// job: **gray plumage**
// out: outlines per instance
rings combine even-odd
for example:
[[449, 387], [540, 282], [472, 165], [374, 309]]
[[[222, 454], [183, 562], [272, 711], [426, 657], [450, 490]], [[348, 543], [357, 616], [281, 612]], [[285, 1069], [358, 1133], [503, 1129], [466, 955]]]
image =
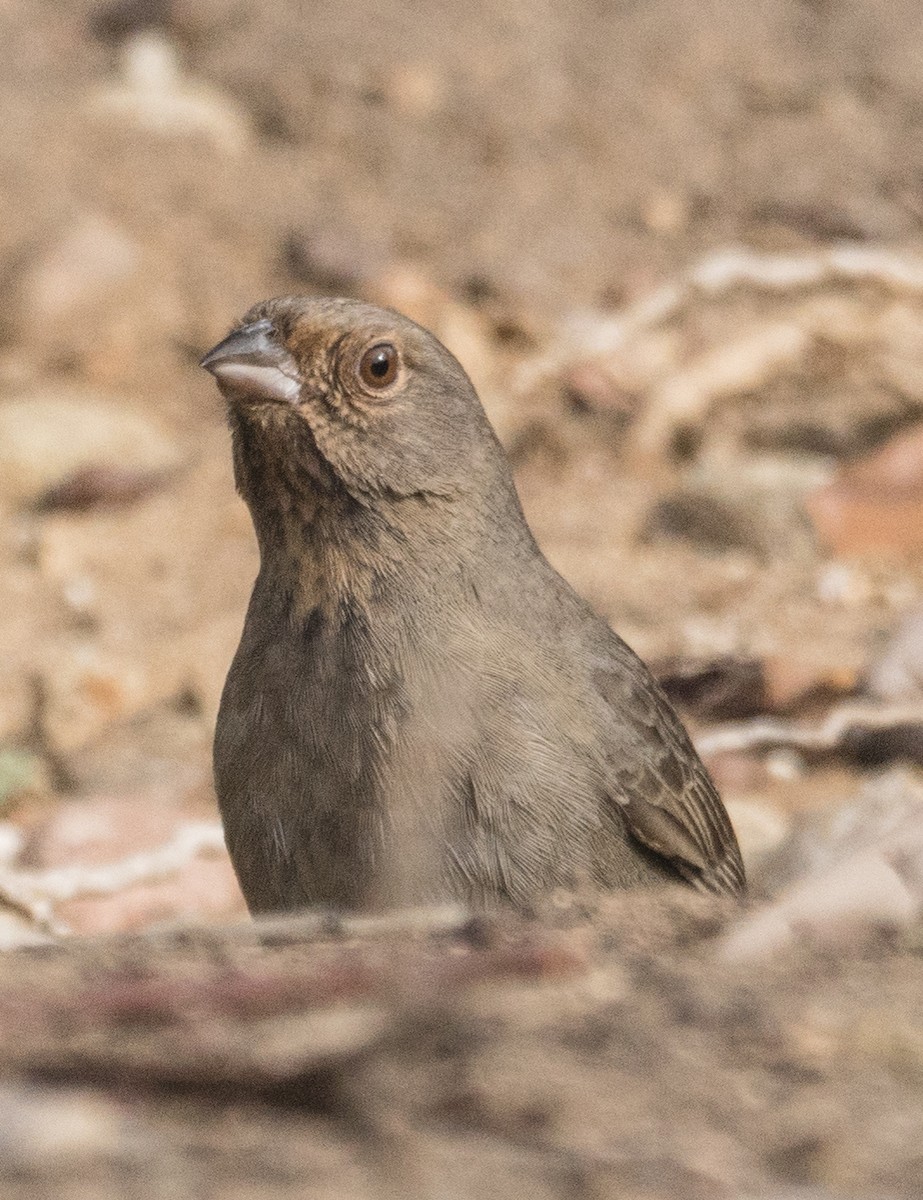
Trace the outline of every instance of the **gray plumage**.
[[215, 737], [215, 780], [230, 854], [252, 911], [291, 909], [319, 903], [355, 908], [445, 896], [528, 908], [556, 886], [617, 888], [681, 879], [707, 891], [737, 893], [744, 888], [744, 869], [725, 810], [675, 713], [643, 664], [547, 563], [528, 531], [503, 453], [463, 370], [436, 338], [396, 313], [350, 301], [283, 298], [259, 304], [205, 360], [228, 401], [237, 484], [251, 511], [262, 557], [241, 640], [224, 689]]

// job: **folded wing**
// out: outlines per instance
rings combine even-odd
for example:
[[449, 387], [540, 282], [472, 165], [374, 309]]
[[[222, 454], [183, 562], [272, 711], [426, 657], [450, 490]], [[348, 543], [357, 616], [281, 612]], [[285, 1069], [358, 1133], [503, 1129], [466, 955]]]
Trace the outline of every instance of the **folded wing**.
[[678, 874], [698, 889], [715, 893], [738, 895], [746, 889], [745, 874], [739, 848], [724, 805], [667, 698], [651, 679], [645, 668], [628, 647], [613, 635], [610, 651], [594, 670], [594, 684], [613, 712], [612, 735], [607, 757], [611, 801], [621, 804], [631, 834], [644, 846], [669, 861]]

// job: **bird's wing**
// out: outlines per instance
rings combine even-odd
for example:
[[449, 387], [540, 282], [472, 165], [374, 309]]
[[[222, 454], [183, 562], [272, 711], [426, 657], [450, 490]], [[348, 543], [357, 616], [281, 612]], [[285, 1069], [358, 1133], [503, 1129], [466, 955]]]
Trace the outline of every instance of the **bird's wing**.
[[682, 877], [700, 890], [737, 895], [745, 890], [745, 873], [738, 845], [723, 803], [671, 705], [635, 654], [613, 634], [605, 655], [596, 660], [593, 676], [596, 687], [612, 713], [611, 736], [606, 755], [612, 799], [620, 804], [631, 834], [646, 847], [667, 860]]

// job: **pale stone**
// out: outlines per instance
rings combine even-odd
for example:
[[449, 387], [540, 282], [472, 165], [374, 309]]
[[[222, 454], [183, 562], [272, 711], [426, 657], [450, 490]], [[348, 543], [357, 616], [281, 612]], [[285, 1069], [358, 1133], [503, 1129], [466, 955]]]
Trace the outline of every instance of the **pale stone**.
[[923, 699], [923, 610], [915, 608], [900, 622], [869, 670], [867, 684], [869, 691], [882, 699], [893, 702], [911, 701], [917, 702]]
[[51, 935], [41, 929], [22, 914], [16, 911], [6, 911], [0, 908], [0, 952], [18, 949], [23, 947], [47, 944], [55, 940]]
[[0, 404], [0, 503], [19, 505], [36, 502], [47, 490], [82, 469], [105, 464], [143, 471], [166, 471], [178, 464], [178, 452], [165, 430], [152, 419], [120, 405], [117, 401], [75, 390], [49, 389], [23, 395]]
[[849, 858], [827, 871], [807, 879], [774, 904], [740, 923], [723, 940], [721, 956], [728, 961], [750, 961], [768, 958], [807, 939], [814, 944], [833, 947], [850, 945], [872, 930], [898, 930], [907, 926], [919, 916], [923, 903], [881, 850], [872, 850]]
[[800, 877], [778, 898], [737, 922], [722, 941], [721, 957], [736, 961], [762, 960], [801, 943], [837, 948], [851, 946], [879, 931], [903, 931], [923, 916], [923, 791], [913, 775], [899, 768], [864, 786], [858, 798], [843, 806], [825, 830], [821, 828], [805, 834], [799, 851], [802, 861]]
[[19, 1166], [30, 1174], [35, 1168], [63, 1162], [77, 1171], [83, 1164], [95, 1162], [102, 1156], [114, 1156], [122, 1146], [128, 1132], [119, 1105], [87, 1090], [50, 1091], [46, 1088], [31, 1088], [8, 1084], [0, 1088], [0, 1106], [5, 1117], [0, 1124], [0, 1152], [7, 1167]]
[[791, 825], [790, 818], [775, 807], [757, 800], [725, 798], [726, 807], [736, 834], [745, 863], [749, 867], [765, 858], [783, 844], [789, 836]]
[[114, 290], [139, 269], [141, 257], [139, 246], [123, 231], [97, 214], [87, 214], [80, 218], [27, 267], [19, 283], [20, 304], [24, 315], [35, 324], [58, 322]]
[[146, 31], [129, 39], [123, 48], [120, 80], [92, 92], [87, 101], [88, 111], [101, 118], [160, 136], [201, 136], [223, 153], [238, 153], [250, 142], [250, 129], [247, 119], [228, 96], [203, 82], [184, 78], [181, 74], [174, 47], [161, 33]]

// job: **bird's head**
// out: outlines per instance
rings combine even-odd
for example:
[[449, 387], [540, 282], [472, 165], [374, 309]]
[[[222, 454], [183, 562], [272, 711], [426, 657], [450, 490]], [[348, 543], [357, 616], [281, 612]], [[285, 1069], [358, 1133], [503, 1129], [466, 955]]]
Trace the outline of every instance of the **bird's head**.
[[239, 486], [251, 505], [259, 476], [271, 468], [278, 481], [324, 493], [343, 491], [361, 504], [373, 506], [413, 495], [454, 496], [499, 485], [505, 491], [506, 464], [471, 383], [458, 362], [434, 336], [398, 313], [350, 300], [282, 297], [255, 305], [229, 335], [206, 355], [200, 364], [214, 375], [228, 403], [237, 444], [235, 459]]

